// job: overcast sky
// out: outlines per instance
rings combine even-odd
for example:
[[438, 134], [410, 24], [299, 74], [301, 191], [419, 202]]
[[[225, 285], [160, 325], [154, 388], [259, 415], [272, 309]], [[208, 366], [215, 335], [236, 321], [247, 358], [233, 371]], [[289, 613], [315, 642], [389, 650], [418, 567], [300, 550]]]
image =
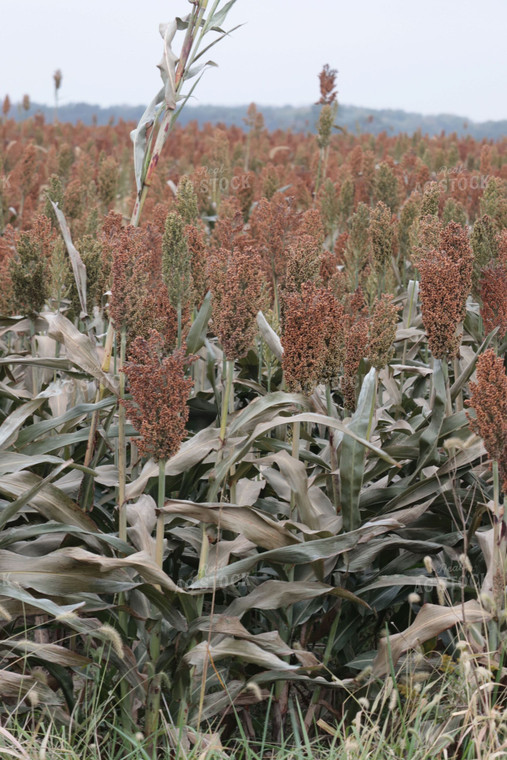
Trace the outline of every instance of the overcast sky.
[[[339, 99], [342, 103], [379, 108], [396, 108], [428, 114], [453, 113], [475, 120], [507, 119], [507, 0], [237, 0], [225, 28], [245, 24], [211, 51], [220, 68], [207, 71], [196, 92], [196, 102], [219, 104], [309, 104], [318, 99], [318, 71], [325, 62], [338, 70]], [[0, 98], [7, 92], [15, 103], [26, 93], [36, 102], [53, 103], [53, 72], [59, 67], [64, 75], [59, 99], [64, 103], [83, 101], [101, 105], [147, 103], [159, 88], [160, 78], [156, 66], [162, 54], [158, 23], [189, 12], [188, 0], [0, 0]]]

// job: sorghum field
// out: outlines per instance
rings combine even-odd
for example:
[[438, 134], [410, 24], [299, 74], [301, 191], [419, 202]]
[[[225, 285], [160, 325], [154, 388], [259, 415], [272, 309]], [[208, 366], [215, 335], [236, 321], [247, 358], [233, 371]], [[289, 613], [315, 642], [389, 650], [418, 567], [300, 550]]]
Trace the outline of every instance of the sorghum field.
[[318, 134], [265, 131], [261, 112], [251, 105], [243, 128], [177, 126], [178, 109], [209, 30], [224, 22], [195, 3], [172, 52], [172, 25], [165, 30], [164, 86], [139, 123], [95, 127], [10, 118], [7, 100], [0, 126], [0, 753], [2, 757], [104, 760], [134, 758], [498, 758], [507, 756], [506, 547], [503, 495], [507, 487], [507, 139], [493, 144], [467, 138], [352, 134], [340, 131], [333, 70], [321, 71]]

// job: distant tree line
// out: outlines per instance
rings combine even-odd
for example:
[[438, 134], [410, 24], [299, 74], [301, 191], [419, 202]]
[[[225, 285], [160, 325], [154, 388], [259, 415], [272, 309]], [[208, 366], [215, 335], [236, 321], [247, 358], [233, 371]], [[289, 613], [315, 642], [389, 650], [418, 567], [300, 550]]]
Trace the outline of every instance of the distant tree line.
[[[476, 139], [499, 139], [507, 135], [507, 120], [498, 121], [474, 122], [453, 114], [443, 114], [427, 116], [398, 109], [373, 109], [347, 105], [339, 105], [337, 123], [341, 128], [354, 133], [368, 132], [376, 135], [384, 131], [390, 134], [421, 132], [430, 136], [455, 133], [461, 136], [469, 135]], [[73, 103], [65, 105], [61, 103], [58, 108], [58, 120], [67, 122], [104, 125], [110, 122], [127, 121], [137, 122], [144, 110], [143, 106], [121, 105], [106, 107], [85, 103]], [[298, 132], [315, 131], [319, 112], [318, 105], [297, 107], [286, 105], [282, 106], [259, 106], [267, 130], [290, 129]], [[180, 116], [179, 122], [183, 125], [195, 119], [200, 125], [207, 122], [243, 126], [248, 106], [195, 105], [187, 107]], [[41, 112], [49, 122], [54, 116], [54, 107], [31, 102], [28, 109], [14, 105], [8, 116], [17, 120], [29, 118]]]

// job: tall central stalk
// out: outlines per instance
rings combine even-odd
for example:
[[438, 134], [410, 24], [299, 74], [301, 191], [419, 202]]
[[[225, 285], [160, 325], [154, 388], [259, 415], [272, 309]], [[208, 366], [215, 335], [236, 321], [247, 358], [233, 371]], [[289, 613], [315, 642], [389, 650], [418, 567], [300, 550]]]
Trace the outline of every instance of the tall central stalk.
[[[331, 464], [331, 477], [333, 501], [337, 514], [340, 510], [339, 491], [339, 480], [337, 472], [338, 468], [338, 461], [335, 443], [334, 431], [329, 427], [330, 466]], [[333, 417], [333, 404], [330, 384], [329, 381], [326, 385], [326, 397], [327, 413], [329, 417]]]
[[[151, 678], [148, 688], [145, 728], [147, 737], [151, 743], [151, 756], [156, 759], [157, 747], [157, 740], [156, 736], [159, 724], [160, 697], [161, 691], [161, 673], [157, 672], [157, 665], [160, 654], [161, 644], [162, 623], [160, 618], [155, 624], [150, 639], [150, 672]], [[158, 489], [157, 505], [158, 509], [156, 529], [155, 560], [158, 567], [162, 570], [163, 562], [164, 516], [162, 510], [165, 499], [165, 460], [159, 460]]]
[[126, 478], [126, 442], [125, 427], [126, 415], [125, 408], [122, 402], [125, 397], [125, 375], [123, 371], [126, 355], [126, 328], [122, 325], [120, 337], [120, 354], [118, 367], [119, 375], [119, 390], [120, 402], [118, 412], [118, 499], [119, 521], [119, 538], [125, 542], [127, 539], [127, 522], [125, 506]]
[[[293, 458], [299, 461], [300, 433], [300, 422], [292, 422], [292, 447], [291, 452]], [[290, 507], [291, 517], [294, 510], [296, 506], [295, 497], [294, 491], [291, 491], [291, 496]]]

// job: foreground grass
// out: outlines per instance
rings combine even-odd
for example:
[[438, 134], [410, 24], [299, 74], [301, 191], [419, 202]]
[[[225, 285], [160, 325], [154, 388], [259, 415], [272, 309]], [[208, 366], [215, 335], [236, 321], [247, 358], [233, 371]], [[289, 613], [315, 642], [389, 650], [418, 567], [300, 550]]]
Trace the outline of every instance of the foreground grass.
[[507, 757], [507, 712], [492, 683], [474, 684], [461, 667], [429, 679], [423, 684], [413, 675], [397, 681], [387, 678], [371, 699], [364, 697], [352, 700], [353, 708], [341, 721], [318, 720], [307, 730], [304, 725], [303, 714], [297, 702], [293, 704], [289, 723], [293, 733], [277, 743], [270, 741], [272, 719], [269, 706], [260, 725], [256, 725], [256, 740], [247, 737], [245, 725], [238, 714], [233, 738], [222, 743], [218, 734], [210, 729], [201, 733], [185, 727], [180, 733], [162, 717], [157, 749], [140, 733], [133, 735], [123, 729], [115, 712], [105, 712], [104, 704], [92, 705], [86, 720], [79, 723], [72, 718], [66, 726], [44, 718], [37, 720], [32, 710], [22, 713], [21, 708], [4, 717], [0, 730], [0, 757], [22, 760], [153, 760], [161, 759], [182, 760], [341, 760], [388, 760], [395, 758], [406, 760], [493, 760]]

